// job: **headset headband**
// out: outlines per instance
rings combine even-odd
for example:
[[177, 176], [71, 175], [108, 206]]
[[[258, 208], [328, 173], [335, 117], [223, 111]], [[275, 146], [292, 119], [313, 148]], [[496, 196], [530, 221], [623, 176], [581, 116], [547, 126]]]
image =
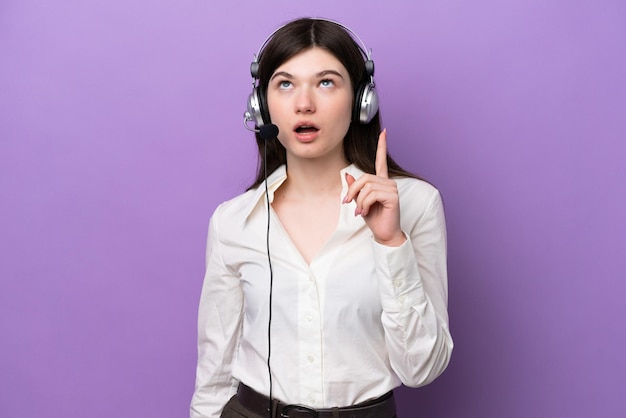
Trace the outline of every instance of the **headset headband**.
[[[340, 27], [350, 34], [354, 40], [358, 41], [358, 47], [366, 61], [372, 63], [371, 67], [366, 64], [366, 69], [370, 77], [373, 77], [374, 68], [373, 67], [373, 62], [371, 59], [372, 50], [367, 48], [367, 47], [360, 37], [352, 30], [348, 27], [336, 21], [324, 18], [313, 17], [309, 20], [314, 20], [332, 23]], [[251, 65], [250, 71], [253, 78], [253, 86], [258, 74], [259, 58], [264, 49], [277, 32], [288, 25], [293, 22], [289, 22], [279, 27], [267, 36], [261, 45], [256, 54], [253, 53], [254, 59]]]

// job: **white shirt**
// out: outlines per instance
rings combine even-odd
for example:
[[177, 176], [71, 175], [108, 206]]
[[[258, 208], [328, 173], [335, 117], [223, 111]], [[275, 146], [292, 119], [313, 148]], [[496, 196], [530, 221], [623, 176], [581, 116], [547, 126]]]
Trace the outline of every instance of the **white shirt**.
[[[398, 248], [377, 244], [361, 216], [354, 216], [355, 203], [341, 204], [338, 227], [309, 265], [304, 260], [272, 210], [269, 237], [273, 282], [271, 340], [272, 396], [280, 401], [322, 408], [351, 405], [379, 396], [402, 384], [414, 387], [427, 384], [443, 372], [449, 361], [453, 345], [448, 325], [447, 302], [446, 236], [443, 206], [438, 190], [426, 182], [410, 178], [396, 178], [400, 197], [401, 227], [408, 240]], [[269, 292], [270, 276], [266, 244], [267, 222], [265, 189], [262, 185], [218, 206], [210, 221], [207, 248], [206, 271], [200, 300], [198, 328], [198, 358], [196, 386], [191, 405], [191, 418], [218, 417], [240, 381], [262, 394], [269, 395], [269, 380], [267, 372]], [[276, 190], [287, 177], [284, 165], [268, 177], [270, 203]], [[364, 173], [352, 165], [341, 171], [344, 197], [347, 190], [344, 173], [349, 171], [356, 179]]]

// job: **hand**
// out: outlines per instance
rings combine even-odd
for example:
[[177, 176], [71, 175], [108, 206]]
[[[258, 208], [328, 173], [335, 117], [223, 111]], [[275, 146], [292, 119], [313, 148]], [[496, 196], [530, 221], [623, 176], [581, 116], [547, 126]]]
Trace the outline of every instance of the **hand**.
[[387, 161], [386, 128], [379, 136], [375, 164], [376, 174], [365, 174], [358, 179], [347, 173], [346, 178], [348, 186], [348, 191], [342, 203], [356, 202], [355, 216], [361, 215], [372, 232], [376, 241], [381, 244], [391, 246], [398, 246], [404, 243], [406, 239], [400, 227], [400, 219], [399, 196], [395, 181], [389, 179]]

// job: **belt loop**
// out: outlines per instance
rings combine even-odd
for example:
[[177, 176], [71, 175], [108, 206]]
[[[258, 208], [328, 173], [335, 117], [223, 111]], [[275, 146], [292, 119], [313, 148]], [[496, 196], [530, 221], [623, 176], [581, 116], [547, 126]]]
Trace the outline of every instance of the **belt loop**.
[[338, 418], [340, 417], [339, 412], [339, 408], [337, 407], [332, 407], [331, 410], [333, 417], [334, 418]]

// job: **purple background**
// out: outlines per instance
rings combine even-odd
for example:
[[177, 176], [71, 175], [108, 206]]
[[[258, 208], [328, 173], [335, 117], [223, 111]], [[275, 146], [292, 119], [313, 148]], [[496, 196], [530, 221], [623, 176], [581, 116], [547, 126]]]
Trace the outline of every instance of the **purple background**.
[[249, 63], [264, 37], [285, 20], [305, 15], [328, 16], [349, 25], [373, 49], [384, 121], [389, 133], [390, 150], [405, 167], [430, 179], [443, 193], [448, 217], [451, 326], [456, 345], [450, 367], [439, 380], [424, 389], [398, 391], [401, 417], [517, 418], [528, 417], [618, 417], [625, 416], [626, 264], [626, 116], [626, 3], [620, 0], [476, 0], [315, 2], [273, 1], [128, 0], [116, 2], [2, 0], [0, 12], [0, 417], [17, 417], [186, 417], [194, 383], [196, 312], [203, 272], [207, 220], [218, 203], [241, 192], [254, 177], [256, 158], [252, 135], [242, 128], [242, 115], [250, 88]]

